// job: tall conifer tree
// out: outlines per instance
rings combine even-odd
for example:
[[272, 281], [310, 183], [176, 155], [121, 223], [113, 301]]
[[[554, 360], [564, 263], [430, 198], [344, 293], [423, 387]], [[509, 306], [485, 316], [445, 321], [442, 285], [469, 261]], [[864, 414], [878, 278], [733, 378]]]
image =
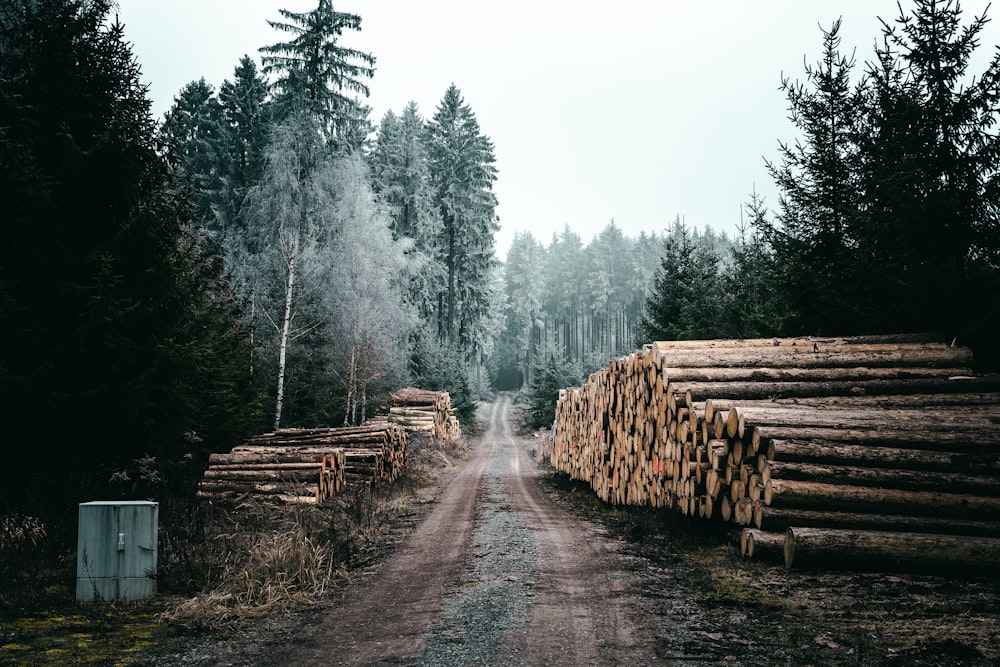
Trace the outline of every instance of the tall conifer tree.
[[428, 149], [431, 180], [443, 227], [438, 251], [447, 273], [447, 283], [439, 288], [438, 334], [441, 339], [470, 351], [481, 324], [486, 321], [491, 295], [489, 282], [495, 265], [494, 252], [494, 236], [499, 227], [495, 212], [497, 202], [492, 187], [497, 175], [492, 141], [481, 133], [475, 114], [465, 102], [458, 88], [451, 84], [428, 127]]
[[319, 0], [317, 8], [308, 12], [278, 11], [285, 21], [268, 21], [272, 27], [291, 36], [290, 40], [261, 48], [264, 73], [276, 75], [275, 88], [279, 108], [284, 116], [295, 110], [304, 110], [316, 117], [327, 134], [341, 148], [356, 149], [367, 132], [359, 130], [359, 125], [368, 124], [367, 108], [358, 101], [358, 96], [368, 97], [369, 89], [365, 81], [374, 75], [375, 57], [368, 53], [339, 44], [345, 30], [361, 30], [361, 16], [335, 11], [330, 0]]

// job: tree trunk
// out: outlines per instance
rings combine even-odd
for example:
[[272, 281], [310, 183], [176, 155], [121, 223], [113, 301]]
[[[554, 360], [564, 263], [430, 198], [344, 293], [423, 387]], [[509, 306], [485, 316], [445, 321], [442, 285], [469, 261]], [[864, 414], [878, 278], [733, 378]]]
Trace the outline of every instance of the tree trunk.
[[822, 510], [867, 513], [909, 514], [916, 516], [934, 516], [993, 521], [1000, 520], [1000, 499], [956, 493], [875, 488], [778, 479], [772, 479], [764, 500], [765, 504], [781, 508]]
[[798, 480], [831, 484], [837, 484], [923, 491], [935, 491], [990, 496], [1000, 496], [1000, 478], [995, 477], [968, 475], [960, 473], [846, 466], [808, 463], [775, 462], [766, 465], [772, 479]]
[[744, 528], [741, 535], [741, 552], [745, 557], [760, 560], [782, 560], [784, 551], [785, 532], [770, 532], [757, 529]]
[[757, 504], [754, 511], [753, 525], [767, 531], [783, 531], [792, 526], [800, 526], [895, 531], [1000, 537], [1000, 521], [996, 521], [903, 515], [897, 514], [840, 512], [817, 510], [785, 509]]
[[293, 239], [291, 252], [289, 253], [283, 318], [280, 340], [275, 416], [273, 426], [274, 431], [279, 429], [283, 405], [287, 349], [289, 340], [292, 317], [293, 291], [295, 276], [297, 253], [297, 239]]
[[448, 272], [447, 318], [446, 322], [447, 328], [447, 339], [450, 344], [454, 345], [454, 323], [456, 300], [456, 277], [455, 246], [455, 222], [453, 219], [448, 226], [448, 258], [447, 262]]
[[996, 572], [1000, 567], [1000, 538], [938, 535], [919, 533], [894, 533], [874, 531], [794, 527], [787, 529], [784, 546], [785, 564], [787, 568], [808, 566], [813, 564], [868, 567], [889, 562], [895, 565], [981, 568], [985, 572]]
[[[808, 404], [817, 404], [823, 398], [828, 406], [849, 401], [886, 405], [926, 404], [930, 396], [942, 399], [944, 394], [958, 394], [967, 395], [971, 392], [1000, 391], [1000, 375], [977, 377], [937, 377], [894, 379], [799, 381], [738, 380], [713, 382], [698, 382], [671, 380], [670, 384], [675, 391], [690, 392], [693, 401], [719, 400], [746, 401], [797, 399]], [[944, 400], [959, 401], [958, 397]]]
[[[976, 380], [969, 367], [879, 367], [875, 368], [861, 367], [817, 367], [806, 365], [799, 367], [773, 367], [766, 365], [751, 367], [743, 366], [693, 367], [670, 365], [671, 361], [686, 362], [686, 358], [679, 359], [667, 357], [661, 360], [668, 380], [673, 383], [686, 382], [852, 382], [883, 380], [954, 379], [959, 383], [961, 378], [969, 379], [974, 385]], [[708, 396], [714, 398], [723, 396]]]
[[946, 471], [1000, 475], [1000, 453], [985, 455], [972, 455], [966, 453], [858, 445], [832, 441], [822, 441], [770, 440], [767, 458], [781, 462], [795, 462], [849, 465], [877, 468], [894, 468], [914, 470]]

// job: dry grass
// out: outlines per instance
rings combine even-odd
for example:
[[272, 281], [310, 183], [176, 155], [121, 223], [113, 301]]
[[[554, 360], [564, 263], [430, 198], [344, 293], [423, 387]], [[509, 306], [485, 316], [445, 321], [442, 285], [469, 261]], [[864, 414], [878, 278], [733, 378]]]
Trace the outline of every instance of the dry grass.
[[414, 524], [416, 509], [432, 499], [440, 477], [454, 472], [468, 451], [464, 441], [448, 447], [426, 439], [412, 439], [410, 444], [406, 472], [391, 485], [373, 488], [361, 485], [350, 487], [321, 506], [292, 508], [270, 504], [247, 503], [231, 508], [216, 508], [206, 519], [198, 570], [204, 573], [202, 592], [174, 606], [159, 617], [172, 624], [187, 630], [205, 630], [240, 626], [245, 621], [274, 613], [289, 606], [317, 602], [336, 584], [346, 579], [348, 569], [361, 568], [383, 556], [386, 549], [405, 536], [406, 529]]
[[344, 577], [343, 565], [338, 564], [332, 545], [315, 536], [314, 520], [305, 512], [299, 512], [289, 517], [286, 513], [280, 521], [284, 524], [268, 530], [254, 531], [241, 537], [239, 533], [220, 534], [216, 537], [234, 548], [236, 540], [245, 542], [242, 549], [227, 549], [225, 564], [215, 586], [206, 592], [184, 601], [162, 615], [163, 620], [188, 629], [203, 629], [235, 626], [248, 619], [258, 617], [289, 605], [316, 601], [338, 580]]

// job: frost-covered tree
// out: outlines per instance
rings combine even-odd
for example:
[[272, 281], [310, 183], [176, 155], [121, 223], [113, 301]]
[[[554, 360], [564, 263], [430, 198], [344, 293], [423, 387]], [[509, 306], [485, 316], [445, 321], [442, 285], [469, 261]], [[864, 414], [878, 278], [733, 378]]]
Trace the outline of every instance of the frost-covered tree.
[[406, 376], [408, 360], [407, 347], [411, 331], [416, 325], [416, 314], [407, 302], [405, 292], [410, 265], [408, 253], [413, 241], [393, 239], [388, 213], [376, 201], [369, 182], [366, 167], [359, 156], [351, 156], [327, 164], [315, 174], [316, 185], [323, 190], [325, 206], [319, 211], [323, 249], [327, 257], [323, 293], [330, 319], [331, 340], [336, 341], [333, 352], [336, 359], [333, 367], [339, 381], [344, 399], [344, 424], [364, 422], [368, 401], [378, 393], [399, 385]]
[[543, 268], [546, 264], [544, 247], [528, 232], [516, 234], [508, 251], [504, 274], [504, 285], [507, 311], [506, 318], [507, 335], [514, 344], [514, 362], [525, 382], [530, 382], [534, 351], [544, 330], [542, 303], [544, 291]]
[[322, 232], [316, 212], [318, 205], [314, 174], [318, 164], [321, 145], [316, 125], [310, 116], [299, 113], [275, 128], [266, 156], [263, 179], [249, 192], [247, 206], [249, 226], [240, 255], [234, 262], [256, 315], [257, 305], [277, 336], [277, 359], [274, 428], [280, 427], [285, 394], [286, 366], [290, 343], [321, 326], [320, 317], [301, 308], [309, 292], [303, 289], [303, 278], [311, 279], [322, 270], [318, 265], [323, 259], [319, 244]]
[[432, 321], [436, 318], [438, 291], [447, 279], [439, 246], [442, 240], [443, 228], [430, 177], [425, 124], [415, 104], [410, 102], [399, 117], [390, 110], [383, 117], [370, 159], [373, 187], [380, 199], [387, 206], [394, 238], [412, 238], [411, 263], [420, 269], [413, 272], [409, 292], [410, 301], [416, 305], [423, 320]]

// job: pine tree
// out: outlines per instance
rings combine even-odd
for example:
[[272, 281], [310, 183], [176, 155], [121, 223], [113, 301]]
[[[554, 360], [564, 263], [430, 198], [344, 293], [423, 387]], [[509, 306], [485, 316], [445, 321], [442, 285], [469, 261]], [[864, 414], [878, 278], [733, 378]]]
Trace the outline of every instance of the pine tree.
[[448, 88], [428, 128], [428, 151], [431, 180], [435, 193], [435, 203], [440, 213], [442, 232], [438, 247], [442, 263], [447, 270], [447, 283], [438, 289], [438, 337], [469, 352], [490, 307], [491, 289], [489, 281], [495, 266], [494, 251], [494, 235], [498, 229], [495, 211], [497, 201], [491, 188], [496, 178], [492, 140], [482, 134], [474, 113], [464, 101], [458, 88], [453, 85]]
[[731, 338], [757, 338], [776, 335], [781, 331], [782, 308], [774, 288], [773, 279], [775, 268], [771, 249], [765, 242], [761, 231], [768, 228], [767, 210], [763, 200], [755, 191], [743, 208], [750, 219], [746, 222], [742, 216], [738, 230], [740, 235], [731, 250], [731, 257], [722, 276], [724, 299], [722, 311], [725, 324], [723, 336]]
[[823, 53], [819, 64], [806, 67], [806, 82], [793, 82], [787, 78], [782, 79], [782, 90], [787, 94], [792, 121], [803, 136], [793, 144], [781, 143], [781, 164], [768, 163], [768, 168], [779, 190], [779, 208], [775, 224], [766, 226], [764, 233], [776, 256], [781, 288], [802, 332], [815, 333], [842, 332], [854, 323], [856, 303], [850, 290], [858, 280], [850, 270], [860, 203], [857, 176], [857, 132], [861, 93], [852, 89], [850, 77], [855, 60], [840, 53], [840, 20], [823, 32]]
[[1000, 57], [995, 56], [982, 74], [969, 80], [969, 64], [987, 20], [984, 14], [963, 27], [959, 3], [939, 0], [917, 0], [911, 14], [901, 13], [895, 25], [884, 24], [883, 42], [869, 71], [869, 96], [861, 178], [866, 202], [861, 248], [863, 266], [878, 267], [865, 275], [869, 294], [878, 294], [881, 306], [870, 305], [872, 328], [886, 330], [939, 330], [982, 335], [996, 327], [985, 319], [998, 291], [997, 274], [1000, 227], [996, 212], [1000, 197], [997, 174], [1000, 157], [1000, 141], [995, 127], [997, 106], [1000, 101]]
[[531, 379], [523, 393], [524, 400], [527, 404], [527, 411], [525, 425], [531, 428], [550, 427], [555, 418], [555, 412], [560, 390], [580, 384], [583, 378], [578, 365], [568, 360], [566, 352], [555, 340], [554, 335], [544, 336], [540, 343], [538, 353], [532, 362]]
[[721, 337], [722, 329], [720, 262], [719, 252], [711, 240], [699, 241], [678, 218], [672, 229], [664, 238], [661, 265], [653, 281], [653, 288], [645, 303], [639, 326], [640, 343], [658, 340], [677, 340]]
[[516, 234], [509, 249], [505, 265], [504, 282], [506, 301], [506, 325], [508, 336], [513, 343], [514, 363], [525, 381], [530, 383], [534, 352], [543, 334], [544, 324], [542, 317], [542, 267], [546, 264], [544, 247], [529, 232]]
[[184, 86], [175, 98], [172, 106], [165, 115], [161, 133], [168, 148], [168, 155], [180, 169], [182, 177], [192, 189], [198, 225], [206, 229], [220, 229], [220, 204], [225, 195], [225, 181], [230, 171], [230, 139], [227, 126], [223, 120], [222, 109], [212, 87], [202, 78]]
[[331, 0], [319, 0], [317, 8], [309, 12], [297, 13], [282, 9], [278, 11], [286, 21], [268, 21], [273, 28], [292, 36], [290, 40], [261, 48], [264, 73], [277, 75], [274, 87], [281, 116], [285, 117], [296, 111], [305, 111], [315, 116], [328, 137], [340, 148], [360, 149], [359, 137], [367, 136], [367, 110], [357, 99], [358, 95], [368, 97], [370, 88], [363, 82], [374, 75], [375, 58], [371, 54], [339, 44], [344, 30], [361, 30], [361, 16], [334, 11]]
[[[231, 372], [245, 360], [219, 268], [208, 259], [212, 254], [181, 231], [191, 212], [178, 196], [166, 162], [162, 158], [145, 86], [120, 24], [110, 18], [112, 3], [100, 0], [40, 0], [8, 4], [0, 16], [0, 187], [4, 204], [4, 243], [0, 248], [0, 395], [6, 431], [5, 465], [0, 467], [0, 506], [30, 508], [33, 513], [65, 510], [64, 518], [73, 518], [80, 496], [101, 497], [109, 493], [109, 476], [139, 457], [178, 463], [199, 438], [203, 448], [220, 445], [218, 437], [233, 436], [250, 417], [246, 409], [254, 400]], [[221, 426], [213, 413], [233, 420]]]
[[410, 302], [418, 307], [421, 318], [426, 321], [436, 321], [437, 292], [447, 279], [439, 246], [444, 231], [431, 182], [427, 152], [425, 123], [412, 101], [399, 117], [389, 110], [383, 117], [370, 159], [374, 190], [388, 207], [394, 238], [412, 238], [411, 265], [420, 269], [412, 272], [409, 293]]
[[264, 157], [271, 118], [270, 104], [268, 100], [266, 82], [259, 73], [253, 60], [245, 55], [234, 70], [232, 81], [226, 79], [220, 87], [218, 97], [229, 140], [227, 159], [229, 169], [227, 174], [226, 193], [222, 214], [224, 228], [229, 229], [240, 226], [240, 211], [244, 200], [250, 188], [258, 183], [263, 174]]

